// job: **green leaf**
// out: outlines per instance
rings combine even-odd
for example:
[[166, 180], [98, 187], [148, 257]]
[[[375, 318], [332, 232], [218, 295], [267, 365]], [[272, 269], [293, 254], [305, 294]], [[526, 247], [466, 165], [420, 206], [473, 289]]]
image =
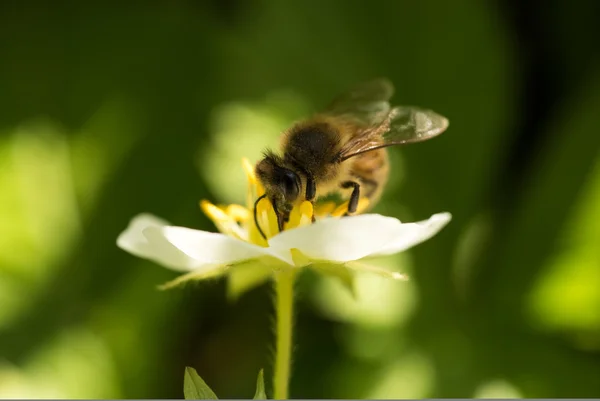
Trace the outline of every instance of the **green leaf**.
[[317, 272], [326, 276], [333, 277], [339, 280], [342, 284], [350, 293], [355, 300], [356, 298], [356, 292], [354, 280], [354, 273], [344, 264], [340, 264], [328, 262], [315, 262], [308, 266]]
[[227, 287], [227, 295], [230, 300], [235, 300], [248, 291], [260, 285], [272, 277], [272, 272], [279, 267], [279, 262], [272, 260], [273, 258], [265, 257], [240, 263], [232, 266], [228, 274]]
[[261, 369], [258, 375], [256, 387], [256, 391], [254, 396], [253, 399], [257, 399], [264, 400], [268, 399], [266, 395], [264, 381], [264, 371], [265, 370]]
[[161, 290], [166, 290], [174, 288], [190, 281], [198, 281], [220, 277], [226, 273], [230, 267], [229, 265], [219, 265], [209, 269], [203, 269], [200, 271], [193, 271], [182, 275], [158, 287]]
[[199, 400], [218, 399], [216, 395], [204, 381], [197, 373], [195, 369], [190, 367], [186, 367], [184, 375], [184, 395], [185, 399]]
[[311, 264], [311, 260], [299, 250], [295, 248], [291, 248], [290, 251], [294, 264], [298, 268], [307, 266]]
[[369, 273], [378, 275], [382, 277], [395, 280], [408, 281], [409, 277], [405, 274], [395, 271], [389, 270], [385, 268], [375, 265], [367, 263], [361, 262], [354, 261], [348, 262], [345, 265], [348, 269], [356, 271]]

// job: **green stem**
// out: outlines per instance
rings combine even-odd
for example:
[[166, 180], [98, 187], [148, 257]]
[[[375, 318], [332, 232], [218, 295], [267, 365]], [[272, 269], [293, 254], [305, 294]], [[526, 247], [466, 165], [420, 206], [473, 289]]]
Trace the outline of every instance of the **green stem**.
[[291, 363], [293, 308], [293, 290], [295, 275], [295, 271], [290, 269], [282, 271], [276, 273], [275, 278], [276, 300], [276, 350], [274, 378], [274, 399], [288, 399], [288, 393]]

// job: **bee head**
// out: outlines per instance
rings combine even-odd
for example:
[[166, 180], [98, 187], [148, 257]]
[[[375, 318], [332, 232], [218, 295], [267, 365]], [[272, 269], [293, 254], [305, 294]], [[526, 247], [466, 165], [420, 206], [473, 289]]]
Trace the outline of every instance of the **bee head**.
[[300, 193], [301, 182], [300, 178], [296, 172], [284, 166], [282, 159], [276, 155], [268, 152], [262, 160], [256, 165], [256, 173], [258, 178], [263, 185], [267, 196], [278, 210], [285, 212], [290, 212]]
[[283, 223], [287, 220], [295, 202], [296, 202], [300, 193], [301, 186], [301, 182], [300, 178], [296, 172], [284, 166], [282, 158], [268, 151], [262, 160], [258, 162], [255, 169], [258, 180], [261, 182], [265, 189], [265, 195], [272, 203], [278, 218], [280, 232], [283, 228]]

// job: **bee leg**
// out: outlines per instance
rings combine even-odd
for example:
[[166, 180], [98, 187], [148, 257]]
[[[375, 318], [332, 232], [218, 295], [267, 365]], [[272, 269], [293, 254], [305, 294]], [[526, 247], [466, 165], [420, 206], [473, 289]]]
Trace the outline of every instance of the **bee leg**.
[[[278, 208], [276, 207], [276, 203], [273, 202], [273, 207], [277, 220], [279, 233], [280, 231], [281, 233], [284, 229], [284, 223], [287, 221], [285, 215], [279, 212]], [[288, 219], [289, 219], [289, 215], [288, 213], [287, 218]]]
[[[316, 196], [316, 184], [314, 179], [310, 174], [306, 174], [306, 190], [305, 199], [309, 201], [313, 204], [313, 208], [314, 206], [314, 200]], [[314, 207], [313, 209], [313, 213], [311, 217], [311, 222], [315, 224], [316, 220], [314, 214]]]
[[306, 190], [305, 199], [309, 201], [311, 201], [315, 198], [316, 194], [316, 184], [314, 179], [311, 175], [307, 174], [306, 181]]
[[343, 183], [342, 182], [341, 187], [345, 189], [349, 188], [353, 188], [349, 201], [348, 206], [348, 210], [347, 214], [351, 214], [356, 212], [360, 196], [360, 186], [357, 182], [351, 181], [347, 181]]
[[281, 232], [285, 229], [285, 225], [289, 222], [290, 216], [290, 214], [289, 213], [285, 213], [280, 216], [278, 216], [278, 224], [279, 232]]

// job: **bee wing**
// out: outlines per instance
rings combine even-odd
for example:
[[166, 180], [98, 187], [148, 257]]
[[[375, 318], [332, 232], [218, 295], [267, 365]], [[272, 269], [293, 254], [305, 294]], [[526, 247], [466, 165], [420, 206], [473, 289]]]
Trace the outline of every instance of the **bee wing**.
[[448, 120], [444, 117], [430, 110], [407, 106], [398, 106], [391, 109], [380, 126], [369, 129], [362, 130], [345, 145], [338, 155], [338, 160], [343, 161], [354, 156], [373, 150], [389, 146], [406, 144], [424, 141], [440, 134], [445, 131], [448, 126]]
[[394, 92], [394, 86], [390, 81], [384, 78], [380, 78], [362, 83], [335, 98], [324, 111], [325, 114], [339, 116], [344, 116], [356, 121], [364, 125], [371, 125], [380, 123], [390, 111], [389, 99], [391, 98]]

